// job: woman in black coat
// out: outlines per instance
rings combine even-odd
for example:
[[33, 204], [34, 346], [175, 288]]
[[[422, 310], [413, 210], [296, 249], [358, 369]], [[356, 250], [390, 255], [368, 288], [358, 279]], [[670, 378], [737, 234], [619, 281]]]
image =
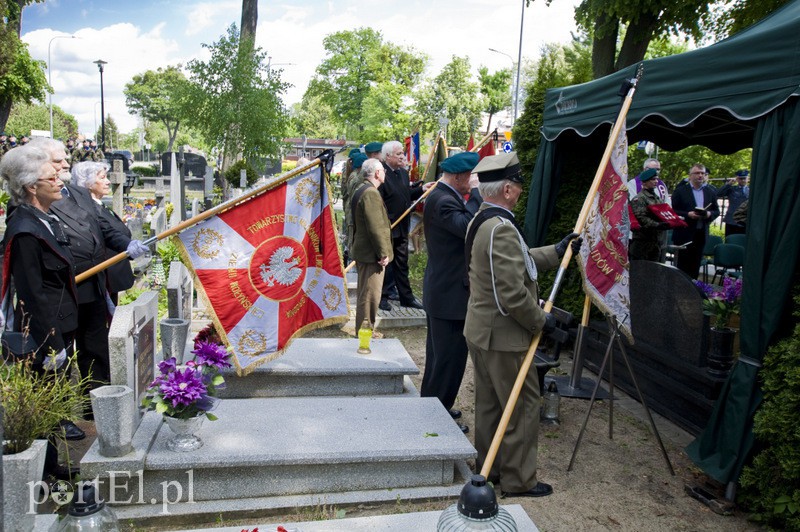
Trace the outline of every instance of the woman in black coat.
[[[64, 185], [50, 161], [50, 155], [40, 148], [25, 146], [16, 149], [4, 156], [0, 165], [0, 176], [6, 180], [11, 199], [17, 206], [9, 217], [3, 243], [4, 261], [2, 290], [3, 298], [3, 311], [8, 322], [5, 328], [20, 331], [23, 323], [29, 327], [30, 335], [39, 347], [36, 362], [43, 364], [46, 369], [57, 369], [72, 352], [72, 342], [77, 323], [77, 299], [73, 263], [67, 240], [60, 228], [57, 217], [50, 212], [51, 203], [61, 199], [61, 190]], [[8, 312], [12, 279], [18, 304], [14, 312]]]
[[[130, 240], [131, 232], [123, 221], [111, 210], [105, 207], [101, 200], [106, 195], [111, 192], [110, 183], [107, 174], [109, 167], [107, 163], [101, 162], [81, 162], [72, 167], [72, 181], [74, 185], [86, 188], [90, 193], [96, 205], [97, 216], [101, 226], [110, 226], [115, 231], [125, 236]], [[116, 306], [118, 300], [118, 293], [132, 287], [135, 279], [129, 260], [123, 260], [107, 268], [106, 279], [106, 286], [111, 299]], [[119, 253], [106, 247], [105, 256], [106, 261]], [[104, 234], [108, 231], [104, 228]]]

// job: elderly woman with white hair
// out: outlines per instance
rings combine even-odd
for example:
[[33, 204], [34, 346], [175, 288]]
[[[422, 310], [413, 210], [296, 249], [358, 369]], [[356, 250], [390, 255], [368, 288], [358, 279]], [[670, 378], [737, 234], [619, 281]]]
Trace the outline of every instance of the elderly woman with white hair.
[[[49, 210], [54, 202], [62, 199], [61, 191], [64, 185], [51, 163], [48, 152], [33, 146], [24, 146], [8, 152], [0, 163], [0, 175], [6, 182], [10, 198], [17, 206], [8, 218], [3, 243], [6, 267], [3, 271], [2, 295], [6, 329], [20, 331], [26, 326], [38, 349], [34, 363], [51, 370], [60, 367], [71, 352], [74, 335], [77, 325], [77, 292], [75, 284], [73, 258], [69, 248], [69, 241], [62, 231], [58, 217]], [[16, 291], [17, 309], [11, 309], [12, 295], [10, 289], [12, 280]]]
[[[109, 167], [108, 163], [87, 161], [76, 164], [72, 169], [72, 184], [76, 186], [86, 188], [89, 192], [96, 205], [96, 210], [98, 219], [105, 232], [107, 227], [125, 235], [130, 239], [132, 235], [125, 223], [111, 210], [104, 206], [102, 198], [111, 192], [110, 183], [107, 174]], [[135, 279], [129, 260], [123, 260], [108, 268], [106, 278], [106, 284], [110, 298], [116, 306], [118, 300], [118, 293], [132, 287]], [[105, 259], [109, 259], [118, 253], [113, 250], [106, 248]]]

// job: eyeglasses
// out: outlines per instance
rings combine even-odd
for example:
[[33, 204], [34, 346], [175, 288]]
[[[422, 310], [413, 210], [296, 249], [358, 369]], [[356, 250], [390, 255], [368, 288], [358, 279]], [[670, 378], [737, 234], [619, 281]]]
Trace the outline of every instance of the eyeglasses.
[[59, 176], [57, 174], [50, 177], [37, 179], [37, 181], [48, 182], [55, 183], [60, 180]]
[[699, 171], [689, 173], [692, 175], [707, 175], [707, 172]]

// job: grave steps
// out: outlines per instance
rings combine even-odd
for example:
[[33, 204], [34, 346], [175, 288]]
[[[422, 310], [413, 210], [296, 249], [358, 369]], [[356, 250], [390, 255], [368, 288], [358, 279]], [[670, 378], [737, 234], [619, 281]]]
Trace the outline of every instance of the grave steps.
[[[215, 413], [220, 419], [213, 422], [206, 421], [198, 433], [205, 445], [189, 453], [175, 453], [165, 447], [171, 431], [153, 411], [146, 414], [136, 434], [137, 448], [147, 441], [147, 452], [134, 452], [122, 458], [110, 459], [99, 456], [95, 443], [80, 463], [84, 478], [107, 478], [107, 471], [129, 471], [134, 477], [129, 481], [117, 473], [116, 485], [130, 481], [131, 492], [117, 491], [114, 501], [125, 500], [134, 495], [133, 505], [113, 504], [121, 518], [159, 513], [165, 499], [186, 504], [168, 506], [170, 513], [207, 513], [209, 506], [225, 512], [279, 504], [280, 500], [295, 505], [300, 497], [308, 502], [328, 500], [389, 500], [417, 496], [425, 498], [457, 495], [469, 474], [464, 461], [475, 456], [475, 450], [436, 398], [376, 397], [308, 397], [229, 399], [221, 401]], [[106, 480], [101, 491], [112, 502]], [[283, 498], [268, 503], [269, 498]]]
[[245, 376], [239, 376], [232, 370], [225, 372], [226, 388], [219, 395], [224, 398], [352, 395], [363, 396], [401, 394], [406, 393], [417, 394], [407, 376], [419, 374], [418, 369], [399, 340], [395, 339], [372, 340], [372, 353], [368, 355], [357, 354], [358, 339], [301, 338], [294, 340], [282, 356], [258, 367]]

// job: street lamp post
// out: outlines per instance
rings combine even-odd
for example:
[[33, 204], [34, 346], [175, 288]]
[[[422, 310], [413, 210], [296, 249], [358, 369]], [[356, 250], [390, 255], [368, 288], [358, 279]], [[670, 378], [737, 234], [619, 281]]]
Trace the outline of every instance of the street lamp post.
[[51, 92], [49, 94], [49, 110], [50, 132], [50, 138], [54, 137], [53, 115], [52, 96], [52, 75], [51, 52], [51, 46], [53, 41], [57, 39], [76, 38], [76, 35], [59, 35], [51, 38], [48, 44], [48, 58], [47, 62], [48, 76], [48, 85], [50, 85]]
[[92, 137], [96, 136], [97, 130], [98, 130], [97, 125], [97, 106], [101, 104], [101, 102], [97, 100], [94, 104], [93, 116], [94, 118], [94, 129], [92, 133]]
[[[513, 91], [515, 96], [514, 99], [514, 115], [512, 119], [512, 123], [511, 126], [513, 127], [515, 121], [516, 115], [516, 102], [518, 98], [518, 90], [519, 78], [517, 75], [517, 81]], [[508, 57], [512, 64], [512, 73], [514, 66], [514, 60], [512, 56], [506, 53], [496, 49], [490, 47], [488, 50]]]
[[514, 120], [515, 122], [518, 115], [519, 92], [520, 82], [520, 76], [522, 53], [522, 45], [524, 21], [524, 12], [526, 5], [526, 0], [522, 0], [522, 4], [520, 28], [520, 32], [518, 56], [516, 79], [516, 83], [514, 103]]
[[100, 76], [101, 100], [100, 99], [101, 106], [101, 149], [105, 149], [105, 124], [104, 101], [104, 94], [103, 79], [104, 65], [108, 63], [100, 59], [93, 62], [93, 63], [98, 65]]

